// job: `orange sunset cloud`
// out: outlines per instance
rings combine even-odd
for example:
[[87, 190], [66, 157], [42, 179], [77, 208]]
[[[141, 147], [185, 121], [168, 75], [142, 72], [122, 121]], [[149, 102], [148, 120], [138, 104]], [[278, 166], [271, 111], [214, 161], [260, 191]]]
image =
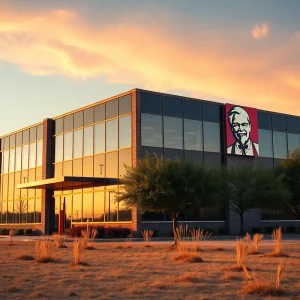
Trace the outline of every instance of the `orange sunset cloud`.
[[[176, 38], [157, 27], [134, 27], [124, 23], [102, 27], [91, 27], [76, 11], [55, 10], [37, 15], [5, 10], [0, 12], [0, 60], [16, 65], [26, 73], [34, 75], [61, 75], [76, 80], [87, 80], [91, 78], [104, 78], [110, 83], [131, 83], [139, 87], [168, 92], [175, 89], [185, 90], [187, 95], [212, 100], [221, 99], [225, 101], [236, 102], [263, 109], [300, 115], [300, 63], [299, 59], [300, 47], [300, 34], [295, 33], [275, 46], [265, 44], [264, 37], [270, 34], [268, 25], [257, 25], [249, 36], [249, 29], [235, 29], [230, 32], [199, 32], [198, 39], [186, 42], [183, 37]], [[259, 44], [253, 38], [262, 40]]]

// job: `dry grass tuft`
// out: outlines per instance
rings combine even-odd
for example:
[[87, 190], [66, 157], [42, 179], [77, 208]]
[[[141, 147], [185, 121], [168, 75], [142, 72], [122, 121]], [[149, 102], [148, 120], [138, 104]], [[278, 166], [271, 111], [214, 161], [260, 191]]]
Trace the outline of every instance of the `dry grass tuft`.
[[34, 260], [34, 257], [32, 255], [22, 254], [23, 255], [19, 255], [15, 258], [18, 260]]
[[154, 230], [147, 229], [143, 229], [145, 230], [141, 231], [145, 244], [145, 247], [151, 247], [149, 243], [151, 240], [154, 232], [152, 231]]
[[247, 247], [238, 239], [237, 238], [236, 247], [236, 254], [237, 264], [240, 268], [241, 267], [244, 265], [246, 257], [247, 251]]
[[81, 258], [84, 250], [85, 248], [85, 240], [80, 238], [81, 239], [75, 238], [73, 242], [73, 250], [74, 260], [70, 265], [74, 266], [79, 265], [87, 265], [86, 263], [82, 262]]
[[256, 233], [253, 237], [253, 244], [251, 240], [251, 234], [250, 236], [247, 232], [246, 235], [244, 239], [247, 244], [247, 254], [251, 255], [255, 255], [262, 254], [259, 252], [259, 248], [260, 242], [263, 238], [264, 237], [262, 234]]
[[82, 230], [81, 233], [82, 236], [85, 241], [85, 244], [84, 249], [89, 250], [95, 250], [94, 243], [96, 237], [98, 232], [96, 228], [92, 228], [90, 231], [89, 227], [87, 230]]
[[13, 241], [13, 236], [15, 235], [16, 231], [15, 229], [10, 229], [9, 231], [10, 243], [14, 242]]
[[179, 254], [174, 257], [174, 260], [180, 262], [197, 263], [203, 262], [203, 260], [200, 256], [199, 254], [191, 252], [184, 252]]
[[119, 245], [114, 248], [116, 249], [123, 249], [125, 248], [121, 245]]
[[47, 263], [54, 262], [54, 260], [52, 257], [53, 246], [53, 242], [49, 240], [42, 240], [37, 242], [36, 243], [36, 249], [37, 257], [36, 261], [39, 263]]
[[262, 278], [258, 278], [256, 274], [250, 275], [246, 268], [244, 267], [243, 267], [246, 279], [246, 282], [242, 290], [242, 293], [250, 295], [263, 296], [280, 296], [284, 295], [284, 291], [280, 288], [280, 284], [282, 275], [282, 266], [280, 263], [277, 268], [276, 276], [275, 280], [270, 279], [271, 278], [266, 278], [265, 276]]
[[237, 275], [230, 272], [226, 273], [219, 278], [223, 281], [239, 280], [241, 280], [241, 277]]
[[187, 272], [182, 275], [183, 276], [178, 277], [177, 281], [180, 282], [190, 282], [195, 283], [199, 281], [200, 280], [199, 275], [198, 273], [194, 272]]
[[272, 239], [274, 242], [274, 247], [273, 252], [267, 255], [267, 256], [276, 257], [289, 257], [289, 255], [283, 252], [282, 251], [282, 228], [280, 227], [274, 229], [272, 235]]
[[65, 242], [65, 237], [61, 235], [55, 234], [52, 235], [56, 248], [66, 248], [68, 247], [64, 244]]

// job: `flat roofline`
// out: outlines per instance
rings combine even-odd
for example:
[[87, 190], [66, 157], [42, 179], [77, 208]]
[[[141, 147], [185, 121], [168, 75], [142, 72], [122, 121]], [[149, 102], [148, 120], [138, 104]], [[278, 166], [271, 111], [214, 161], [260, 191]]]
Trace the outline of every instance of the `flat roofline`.
[[118, 184], [118, 178], [92, 177], [84, 177], [66, 176], [58, 177], [29, 182], [17, 184], [17, 189], [55, 189], [70, 188], [74, 187], [78, 188], [92, 186], [105, 186], [114, 185]]
[[36, 126], [43, 125], [43, 121], [36, 123], [25, 127], [14, 131], [9, 133], [2, 136], [0, 136], [0, 139], [2, 139], [13, 134], [15, 134], [22, 131], [29, 129]]

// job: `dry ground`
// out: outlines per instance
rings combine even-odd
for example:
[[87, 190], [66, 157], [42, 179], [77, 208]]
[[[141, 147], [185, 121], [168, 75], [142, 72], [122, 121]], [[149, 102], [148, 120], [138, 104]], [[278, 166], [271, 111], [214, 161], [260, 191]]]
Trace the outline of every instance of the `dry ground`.
[[[94, 299], [253, 299], [262, 299], [241, 294], [241, 290], [244, 284], [244, 273], [225, 271], [229, 267], [235, 265], [235, 248], [225, 248], [225, 251], [216, 251], [214, 247], [206, 246], [201, 254], [204, 262], [200, 263], [186, 263], [174, 261], [177, 251], [169, 251], [169, 245], [151, 243], [152, 247], [145, 247], [145, 245], [132, 243], [130, 248], [121, 248], [125, 243], [95, 243], [96, 250], [84, 251], [82, 260], [90, 266], [69, 266], [73, 258], [72, 243], [67, 243], [68, 249], [55, 249], [53, 254], [55, 263], [41, 264], [34, 261], [25, 261], [15, 260], [19, 254], [35, 254], [34, 242], [15, 242], [11, 247], [8, 242], [0, 242], [0, 299]], [[281, 260], [284, 268], [281, 286], [285, 292], [284, 296], [276, 299], [300, 299], [300, 245], [286, 245], [283, 250], [291, 256], [287, 258], [266, 257], [262, 255], [248, 255], [246, 265], [254, 270], [257, 277], [263, 282], [275, 278], [275, 270]], [[271, 253], [271, 247], [263, 246], [260, 252]]]

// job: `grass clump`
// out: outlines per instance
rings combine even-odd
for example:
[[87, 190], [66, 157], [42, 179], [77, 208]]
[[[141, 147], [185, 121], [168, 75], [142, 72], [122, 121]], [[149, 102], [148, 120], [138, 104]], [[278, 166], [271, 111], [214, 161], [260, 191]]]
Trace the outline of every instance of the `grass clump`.
[[174, 257], [174, 260], [179, 262], [194, 263], [198, 263], [203, 262], [203, 260], [198, 253], [188, 252], [182, 252], [184, 253], [180, 253]]
[[281, 257], [288, 257], [289, 255], [283, 252], [282, 251], [282, 228], [280, 227], [274, 229], [272, 235], [272, 239], [274, 243], [274, 247], [273, 252], [268, 256]]
[[154, 230], [147, 229], [143, 229], [145, 230], [141, 231], [145, 244], [145, 247], [151, 247], [151, 245], [149, 244], [152, 238], [154, 232], [152, 231]]
[[83, 260], [81, 260], [83, 252], [85, 248], [85, 240], [81, 238], [75, 238], [73, 242], [73, 250], [74, 260], [71, 264], [72, 266], [81, 265], [86, 265], [88, 264], [81, 261]]
[[55, 234], [52, 235], [56, 248], [66, 248], [68, 247], [64, 244], [65, 242], [65, 237], [61, 235]]
[[233, 271], [243, 271], [243, 267], [245, 263], [246, 258], [248, 249], [239, 239], [237, 239], [236, 246], [236, 254], [237, 264], [233, 266], [228, 268], [228, 270]]
[[20, 255], [19, 255], [15, 258], [18, 260], [29, 260], [27, 261], [31, 260], [34, 260], [34, 257], [32, 255], [22, 254]]
[[89, 227], [87, 230], [83, 230], [82, 229], [81, 234], [85, 242], [84, 249], [87, 250], [95, 250], [94, 243], [96, 237], [98, 232], [96, 228], [92, 228], [90, 231]]
[[250, 295], [261, 296], [265, 297], [268, 296], [280, 296], [284, 295], [284, 291], [280, 288], [280, 284], [282, 275], [282, 266], [280, 263], [277, 268], [276, 276], [275, 279], [269, 280], [264, 276], [263, 278], [258, 278], [253, 272], [253, 275], [250, 275], [247, 269], [243, 265], [244, 274], [245, 272], [246, 282], [242, 290], [242, 293]]
[[36, 261], [39, 263], [49, 263], [54, 262], [54, 259], [52, 257], [53, 246], [53, 242], [49, 240], [42, 240], [37, 242], [36, 243], [36, 249], [37, 257]]
[[259, 250], [260, 242], [263, 238], [264, 237], [263, 234], [258, 233], [254, 234], [253, 238], [253, 242], [252, 244], [251, 237], [248, 233], [246, 233], [245, 240], [247, 244], [247, 249], [248, 249], [247, 253], [250, 255], [255, 255], [260, 254]]

